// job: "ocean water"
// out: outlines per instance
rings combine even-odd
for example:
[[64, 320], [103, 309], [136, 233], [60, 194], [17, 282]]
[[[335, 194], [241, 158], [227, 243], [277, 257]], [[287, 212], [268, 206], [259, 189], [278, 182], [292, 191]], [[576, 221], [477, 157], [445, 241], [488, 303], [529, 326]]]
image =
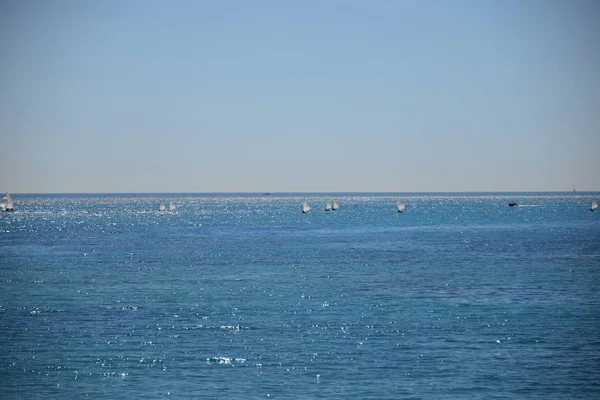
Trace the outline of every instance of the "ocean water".
[[[247, 399], [282, 398], [331, 399], [600, 399], [600, 212], [588, 212], [590, 200], [600, 193], [544, 193], [540, 194], [255, 194], [91, 195], [13, 195], [16, 212], [0, 214], [0, 399], [93, 399], [168, 398]], [[158, 200], [173, 201], [177, 207], [174, 213], [157, 213]], [[324, 212], [325, 200], [337, 198], [340, 210]], [[397, 198], [407, 205], [404, 213], [395, 212]], [[300, 212], [304, 199], [313, 207], [307, 215]], [[506, 206], [515, 199], [519, 207]]]

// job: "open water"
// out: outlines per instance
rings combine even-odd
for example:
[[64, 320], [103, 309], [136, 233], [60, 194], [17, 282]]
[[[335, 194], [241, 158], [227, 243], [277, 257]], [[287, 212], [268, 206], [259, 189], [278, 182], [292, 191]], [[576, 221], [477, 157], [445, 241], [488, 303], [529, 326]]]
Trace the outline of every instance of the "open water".
[[[111, 195], [13, 195], [16, 212], [0, 214], [0, 399], [150, 399], [183, 398], [245, 399], [283, 398], [328, 399], [599, 399], [600, 391], [600, 211], [589, 212], [590, 199], [600, 197], [599, 193], [547, 193], [539, 194], [433, 194]], [[175, 214], [157, 212], [160, 199], [176, 203]], [[338, 198], [340, 210], [324, 212], [325, 200]], [[397, 198], [407, 205], [404, 213], [395, 212]], [[313, 207], [307, 215], [300, 212], [304, 199]], [[519, 207], [506, 206], [513, 199]]]

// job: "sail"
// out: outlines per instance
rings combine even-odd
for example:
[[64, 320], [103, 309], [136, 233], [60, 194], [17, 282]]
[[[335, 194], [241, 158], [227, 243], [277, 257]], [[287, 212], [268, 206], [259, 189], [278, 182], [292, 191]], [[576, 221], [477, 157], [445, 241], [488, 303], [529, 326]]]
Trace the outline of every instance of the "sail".
[[9, 193], [6, 193], [6, 194], [2, 199], [0, 203], [0, 211], [14, 211], [14, 208], [13, 203], [11, 197]]
[[335, 200], [333, 201], [332, 210], [337, 210], [339, 208], [339, 204], [337, 200]]
[[6, 210], [9, 211], [13, 211], [14, 209], [13, 203], [11, 198], [10, 194], [7, 193], [6, 198], [7, 196]]
[[171, 202], [173, 201], [169, 202], [169, 209], [170, 211], [174, 211], [176, 208], [173, 202]]
[[302, 213], [308, 213], [306, 212], [310, 211], [310, 207], [307, 202], [303, 202], [302, 207], [303, 205], [302, 209]]
[[397, 202], [397, 206], [398, 212], [403, 212], [405, 208], [405, 206], [402, 202], [398, 201]]
[[327, 201], [325, 207], [325, 211], [330, 211], [332, 209], [331, 202], [329, 201]]
[[597, 209], [598, 207], [598, 205], [596, 201], [594, 200], [591, 201], [591, 206], [590, 211], [593, 211]]
[[163, 201], [160, 201], [159, 206], [159, 211], [161, 212], [165, 211], [165, 206]]

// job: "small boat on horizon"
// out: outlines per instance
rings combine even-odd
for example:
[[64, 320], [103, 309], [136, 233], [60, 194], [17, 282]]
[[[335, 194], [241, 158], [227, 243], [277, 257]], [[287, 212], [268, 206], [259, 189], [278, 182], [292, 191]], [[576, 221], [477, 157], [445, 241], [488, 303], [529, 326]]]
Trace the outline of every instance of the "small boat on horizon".
[[397, 201], [397, 210], [400, 214], [401, 213], [405, 210], [405, 206], [401, 201]]
[[0, 203], [0, 211], [3, 212], [13, 212], [14, 208], [12, 200], [10, 194], [7, 192], [5, 196], [2, 199]]
[[513, 207], [518, 205], [516, 202], [512, 201], [513, 202], [509, 202], [508, 205], [509, 207]]
[[331, 211], [332, 207], [331, 202], [329, 201], [327, 201], [325, 207], [325, 211]]
[[335, 200], [333, 201], [332, 210], [334, 211], [338, 209], [339, 208], [339, 204], [337, 200]]
[[170, 212], [174, 212], [176, 208], [173, 202], [171, 200], [169, 203], [169, 210]]
[[596, 201], [595, 200], [591, 200], [591, 204], [590, 209], [591, 212], [595, 211], [598, 207], [598, 205]]
[[311, 209], [307, 202], [306, 201], [302, 203], [302, 213], [308, 213], [310, 210]]
[[159, 202], [159, 206], [158, 211], [161, 212], [165, 212], [166, 208], [164, 202], [162, 200]]

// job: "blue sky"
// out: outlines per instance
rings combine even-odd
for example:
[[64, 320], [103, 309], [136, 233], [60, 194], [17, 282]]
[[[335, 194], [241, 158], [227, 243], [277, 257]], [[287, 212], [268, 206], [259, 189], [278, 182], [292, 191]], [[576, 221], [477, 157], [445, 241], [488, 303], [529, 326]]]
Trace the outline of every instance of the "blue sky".
[[433, 191], [572, 190], [600, 190], [600, 3], [593, 0], [423, 1], [137, 1], [1, 1], [0, 7], [0, 192], [146, 192]]

